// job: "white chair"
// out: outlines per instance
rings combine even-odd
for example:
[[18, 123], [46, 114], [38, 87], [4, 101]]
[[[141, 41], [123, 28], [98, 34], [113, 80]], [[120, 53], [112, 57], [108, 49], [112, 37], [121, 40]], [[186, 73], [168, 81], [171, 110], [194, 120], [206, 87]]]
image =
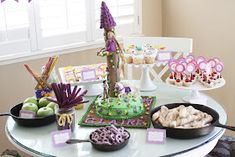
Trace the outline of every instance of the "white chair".
[[[192, 52], [192, 44], [193, 42], [191, 38], [181, 38], [161, 37], [126, 37], [124, 38], [123, 39], [123, 46], [125, 49], [128, 45], [132, 44], [137, 45], [143, 45], [147, 44], [154, 45], [161, 45], [167, 48], [167, 50], [174, 52], [177, 52], [172, 57], [176, 59], [180, 57], [181, 56], [186, 56], [190, 53]], [[140, 90], [143, 91], [151, 91], [156, 89], [156, 88], [149, 75], [149, 69], [154, 78], [154, 81], [158, 81], [162, 82], [162, 76], [166, 73], [169, 68], [165, 63], [164, 65], [161, 69], [160, 72], [156, 72], [153, 67], [148, 68], [148, 66], [143, 66], [140, 83]], [[125, 71], [124, 73], [126, 77], [126, 79], [131, 80], [133, 77], [133, 65], [131, 64], [125, 64]]]

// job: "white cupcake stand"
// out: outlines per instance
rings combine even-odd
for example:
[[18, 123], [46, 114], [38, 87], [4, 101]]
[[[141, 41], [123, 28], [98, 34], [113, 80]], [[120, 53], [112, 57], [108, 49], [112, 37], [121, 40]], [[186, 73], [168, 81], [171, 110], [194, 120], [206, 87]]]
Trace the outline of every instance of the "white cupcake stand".
[[140, 91], [147, 92], [153, 91], [157, 89], [157, 87], [153, 80], [151, 79], [150, 75], [150, 71], [154, 66], [154, 64], [125, 64], [125, 72], [128, 80], [131, 80], [132, 79], [132, 75], [133, 71], [132, 73], [133, 68], [137, 68], [141, 69], [141, 74], [139, 87], [140, 89]]
[[[153, 45], [162, 45], [173, 52], [178, 52], [173, 56], [172, 57], [176, 59], [181, 56], [181, 55], [186, 56], [191, 52], [192, 52], [192, 39], [188, 38], [179, 38], [159, 37], [125, 37], [127, 38], [123, 38], [123, 44], [124, 48], [127, 47], [132, 44], [137, 45], [144, 45], [148, 44]], [[157, 89], [157, 85], [153, 82], [163, 82], [162, 77], [168, 70], [169, 69], [166, 65], [166, 63], [156, 63], [154, 64], [142, 64], [138, 65], [132, 64], [125, 64], [125, 73], [126, 79], [131, 80], [132, 80], [133, 76], [132, 77], [133, 71], [133, 67], [140, 67], [142, 70], [142, 72], [140, 80], [140, 91], [145, 91], [145, 92], [149, 91], [153, 91]], [[164, 65], [163, 66], [162, 70], [158, 73], [152, 68], [155, 66], [159, 67], [160, 65]], [[153, 80], [151, 79], [150, 74], [151, 73], [153, 77]]]
[[207, 103], [207, 96], [206, 96], [200, 92], [203, 91], [207, 91], [216, 89], [221, 87], [225, 85], [226, 83], [227, 82], [223, 79], [221, 79], [220, 83], [217, 84], [213, 87], [209, 87], [209, 88], [204, 86], [199, 82], [197, 82], [194, 84], [188, 87], [183, 86], [179, 86], [173, 85], [169, 83], [166, 80], [166, 84], [175, 88], [184, 89], [189, 91], [189, 96], [186, 96], [182, 98], [185, 102], [193, 103], [198, 104], [202, 104], [206, 105]]

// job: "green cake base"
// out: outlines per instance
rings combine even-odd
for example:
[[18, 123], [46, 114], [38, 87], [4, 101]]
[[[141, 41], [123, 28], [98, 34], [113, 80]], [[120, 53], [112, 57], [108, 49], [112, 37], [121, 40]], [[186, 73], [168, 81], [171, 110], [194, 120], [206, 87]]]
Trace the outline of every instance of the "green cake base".
[[142, 97], [126, 97], [124, 98], [112, 97], [105, 99], [100, 98], [102, 97], [98, 97], [95, 101], [96, 112], [97, 116], [107, 119], [120, 120], [126, 119], [130, 119], [142, 115], [145, 111], [142, 100]]
[[79, 122], [80, 127], [81, 126], [94, 127], [108, 126], [112, 124], [116, 126], [121, 126], [129, 128], [146, 128], [150, 127], [151, 121], [150, 116], [151, 108], [156, 106], [156, 97], [146, 96], [141, 96], [144, 109], [144, 111], [141, 115], [128, 119], [122, 119], [116, 120], [109, 116], [109, 118], [102, 117], [97, 114], [95, 102], [96, 102], [97, 98], [94, 100], [88, 108], [86, 112], [83, 116]]

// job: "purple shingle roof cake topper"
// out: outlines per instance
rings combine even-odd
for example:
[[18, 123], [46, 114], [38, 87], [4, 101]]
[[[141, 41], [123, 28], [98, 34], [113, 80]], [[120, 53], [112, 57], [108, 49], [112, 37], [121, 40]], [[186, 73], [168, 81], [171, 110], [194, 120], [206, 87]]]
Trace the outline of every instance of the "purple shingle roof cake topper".
[[111, 29], [116, 26], [116, 24], [110, 12], [109, 11], [109, 10], [105, 2], [103, 1], [102, 0], [101, 9], [100, 28], [103, 29], [101, 28], [107, 29]]

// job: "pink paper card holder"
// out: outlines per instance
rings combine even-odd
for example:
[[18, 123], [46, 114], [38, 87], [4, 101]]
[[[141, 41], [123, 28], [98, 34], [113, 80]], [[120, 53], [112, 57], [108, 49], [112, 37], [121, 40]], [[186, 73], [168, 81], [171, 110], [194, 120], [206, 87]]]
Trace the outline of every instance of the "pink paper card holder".
[[196, 60], [197, 62], [198, 65], [201, 61], [202, 62], [206, 61], [205, 57], [202, 56], [198, 56]]
[[187, 64], [188, 63], [192, 61], [193, 60], [195, 60], [195, 57], [191, 54], [187, 56], [186, 59]]
[[81, 71], [81, 77], [83, 81], [91, 81], [96, 80], [96, 70], [94, 69], [88, 69]]
[[211, 65], [211, 68], [214, 68], [216, 65], [216, 61], [213, 59], [209, 59], [207, 63]]
[[160, 129], [148, 128], [147, 130], [147, 134], [146, 141], [147, 143], [156, 144], [164, 144], [166, 140], [166, 130], [164, 129]]
[[186, 66], [186, 72], [190, 74], [194, 72], [196, 69], [196, 68], [195, 64], [191, 62], [192, 63], [188, 63]]
[[72, 130], [68, 129], [67, 130], [55, 131], [51, 133], [52, 141], [53, 146], [56, 147], [61, 147], [66, 145], [66, 144], [65, 142], [69, 139], [71, 139], [71, 131]]
[[198, 65], [201, 70], [205, 71], [206, 69], [207, 62], [205, 61], [201, 61]]
[[20, 117], [22, 118], [31, 119], [36, 117], [36, 113], [31, 111], [24, 110], [20, 110]]
[[175, 68], [176, 70], [176, 72], [181, 73], [183, 73], [185, 69], [184, 65], [180, 63], [178, 63]]
[[220, 73], [223, 71], [224, 65], [221, 63], [217, 63], [215, 67], [216, 71]]

